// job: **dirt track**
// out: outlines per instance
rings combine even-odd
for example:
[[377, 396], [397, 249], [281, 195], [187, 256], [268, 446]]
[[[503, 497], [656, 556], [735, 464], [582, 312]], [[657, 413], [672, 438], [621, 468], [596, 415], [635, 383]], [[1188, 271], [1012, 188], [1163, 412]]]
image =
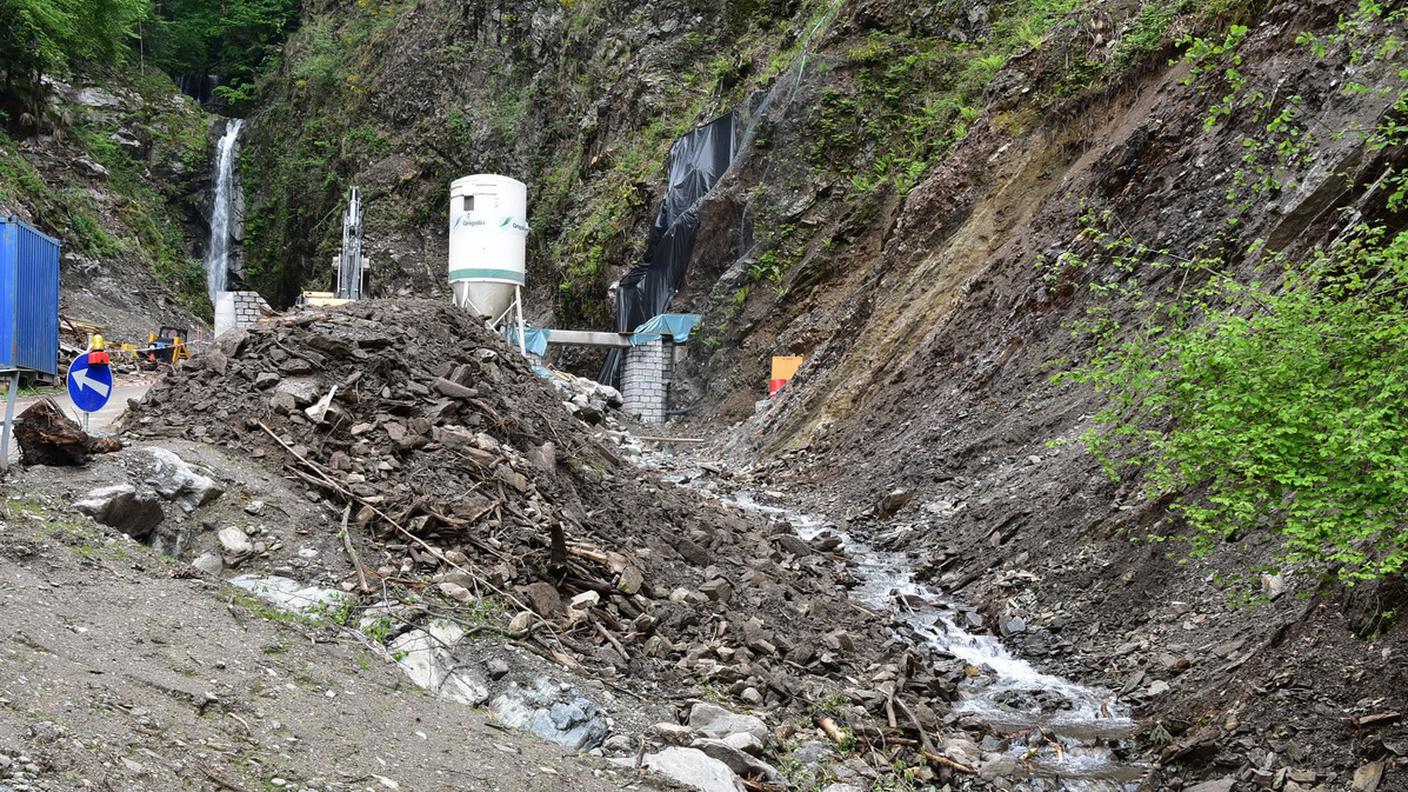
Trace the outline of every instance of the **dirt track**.
[[215, 581], [188, 577], [187, 565], [160, 558], [138, 544], [62, 512], [48, 496], [6, 499], [0, 529], [0, 610], [5, 616], [0, 660], [0, 757], [28, 757], [39, 771], [27, 781], [11, 777], [0, 784], [49, 792], [90, 788], [113, 790], [428, 790], [613, 790], [634, 787], [633, 773], [587, 757], [573, 757], [530, 735], [492, 727], [486, 714], [428, 696], [358, 642], [299, 621], [279, 617]]

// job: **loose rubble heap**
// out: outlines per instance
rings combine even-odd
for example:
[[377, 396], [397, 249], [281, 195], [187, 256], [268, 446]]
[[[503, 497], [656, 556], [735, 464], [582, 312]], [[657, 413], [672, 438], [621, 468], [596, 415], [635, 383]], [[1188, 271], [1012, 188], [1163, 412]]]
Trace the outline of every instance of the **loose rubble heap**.
[[[843, 732], [830, 717], [819, 718], [836, 741], [874, 746], [888, 766], [901, 757], [933, 779], [972, 770], [961, 763], [942, 760], [943, 743], [932, 743], [966, 669], [960, 661], [937, 667], [887, 637], [886, 617], [858, 606], [844, 594], [846, 560], [788, 531], [641, 472], [596, 438], [557, 393], [499, 340], [448, 304], [398, 299], [303, 313], [223, 336], [217, 346], [158, 383], [128, 416], [128, 434], [214, 442], [278, 467], [344, 514], [356, 560], [342, 585], [373, 603], [386, 588], [429, 586], [448, 602], [466, 605], [493, 597], [514, 613], [507, 630], [553, 660], [658, 699], [709, 690], [757, 710], [784, 709], [810, 718], [824, 698], [855, 732]], [[749, 766], [757, 749], [721, 744], [689, 747], [763, 781], [772, 774]], [[682, 758], [673, 754], [649, 759], [663, 765]]]

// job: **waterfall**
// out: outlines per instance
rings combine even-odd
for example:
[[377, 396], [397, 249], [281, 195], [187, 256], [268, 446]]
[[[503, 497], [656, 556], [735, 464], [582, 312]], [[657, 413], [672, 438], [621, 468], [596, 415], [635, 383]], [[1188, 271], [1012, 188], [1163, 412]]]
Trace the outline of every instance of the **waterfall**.
[[215, 191], [210, 224], [210, 236], [205, 258], [208, 290], [213, 302], [217, 293], [226, 290], [229, 265], [229, 251], [231, 236], [231, 223], [236, 196], [233, 177], [237, 139], [243, 119], [231, 119], [228, 123], [225, 132], [217, 143], [214, 165]]

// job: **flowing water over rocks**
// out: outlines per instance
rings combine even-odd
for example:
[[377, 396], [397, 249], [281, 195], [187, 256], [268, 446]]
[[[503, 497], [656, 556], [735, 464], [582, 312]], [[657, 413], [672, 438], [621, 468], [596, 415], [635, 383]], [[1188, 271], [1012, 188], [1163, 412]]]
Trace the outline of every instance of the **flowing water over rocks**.
[[983, 749], [1002, 755], [984, 762], [984, 777], [1024, 778], [1013, 788], [1034, 791], [1061, 790], [1065, 792], [1124, 792], [1136, 788], [1146, 770], [1118, 758], [1120, 744], [1132, 736], [1135, 724], [1109, 692], [1088, 688], [1060, 677], [1041, 672], [1026, 661], [1012, 654], [997, 636], [970, 632], [958, 622], [966, 617], [963, 608], [916, 580], [905, 553], [878, 550], [819, 517], [761, 503], [744, 491], [724, 497], [726, 503], [788, 523], [799, 537], [807, 541], [832, 533], [851, 559], [860, 584], [851, 591], [853, 598], [870, 607], [894, 613], [911, 633], [905, 637], [944, 656], [961, 659], [972, 667], [954, 709], [991, 730], [997, 736], [984, 741]]
[[210, 236], [205, 259], [208, 290], [213, 300], [216, 293], [226, 290], [229, 270], [229, 252], [235, 201], [234, 177], [235, 153], [242, 120], [237, 118], [229, 120], [224, 133], [217, 143], [215, 162], [215, 189], [210, 222]]

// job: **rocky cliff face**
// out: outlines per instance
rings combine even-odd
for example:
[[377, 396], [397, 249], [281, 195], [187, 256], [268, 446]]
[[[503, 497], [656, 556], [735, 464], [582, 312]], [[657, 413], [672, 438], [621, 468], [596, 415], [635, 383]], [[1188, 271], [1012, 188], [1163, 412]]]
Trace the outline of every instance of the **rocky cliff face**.
[[205, 194], [209, 151], [209, 118], [156, 69], [144, 74], [136, 70], [84, 75], [71, 82], [54, 82], [49, 114], [60, 121], [40, 134], [16, 141], [0, 132], [0, 214], [16, 214], [62, 241], [62, 313], [67, 319], [99, 325], [115, 340], [145, 341], [148, 332], [165, 323], [189, 328], [195, 316], [210, 314], [199, 257], [206, 230]]

